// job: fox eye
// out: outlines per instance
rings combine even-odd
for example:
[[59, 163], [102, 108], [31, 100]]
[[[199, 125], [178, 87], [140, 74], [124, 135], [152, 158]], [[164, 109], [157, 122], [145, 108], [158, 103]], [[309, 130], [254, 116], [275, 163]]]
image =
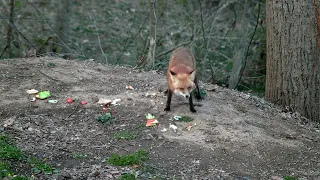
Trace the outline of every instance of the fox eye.
[[181, 91], [183, 91], [185, 89], [183, 88], [177, 88]]
[[190, 86], [188, 86], [189, 91], [192, 87]]

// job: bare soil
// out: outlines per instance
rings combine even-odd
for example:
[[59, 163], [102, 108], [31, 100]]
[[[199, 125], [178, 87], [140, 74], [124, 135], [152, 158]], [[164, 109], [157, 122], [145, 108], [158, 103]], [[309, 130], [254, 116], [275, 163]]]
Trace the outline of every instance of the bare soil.
[[[58, 169], [60, 173], [53, 175], [36, 174], [37, 179], [116, 179], [123, 173], [134, 171], [134, 167], [115, 167], [106, 162], [111, 153], [126, 154], [142, 148], [148, 150], [149, 158], [144, 166], [153, 170], [140, 172], [139, 179], [146, 179], [157, 174], [158, 178], [169, 179], [280, 179], [285, 176], [294, 176], [303, 179], [320, 179], [320, 133], [317, 125], [302, 117], [297, 113], [288, 112], [266, 102], [262, 99], [243, 93], [212, 85], [199, 83], [201, 87], [207, 91], [207, 95], [203, 101], [195, 101], [197, 113], [191, 113], [186, 100], [176, 96], [172, 98], [171, 112], [164, 112], [166, 97], [163, 92], [167, 87], [164, 73], [153, 71], [145, 72], [123, 67], [109, 67], [90, 61], [78, 61], [44, 57], [40, 58], [0, 60], [0, 97], [1, 101], [0, 110], [0, 132], [8, 134], [15, 138], [20, 148], [27, 154], [41, 158]], [[100, 98], [115, 99], [121, 99], [118, 105], [111, 107], [114, 117], [113, 123], [102, 124], [95, 119], [103, 113], [102, 107], [97, 103]], [[50, 90], [52, 99], [59, 100], [55, 105], [45, 100], [30, 101], [31, 97], [25, 91], [33, 88], [39, 90]], [[188, 116], [193, 117], [196, 124], [190, 131], [186, 130], [187, 122], [174, 122], [169, 119], [175, 115]], [[137, 138], [133, 140], [115, 140], [114, 135], [122, 130], [129, 130], [137, 134]], [[146, 127], [145, 113], [152, 113], [160, 123], [157, 127]], [[3, 127], [4, 122], [10, 118], [14, 120], [12, 125]], [[178, 128], [177, 133], [168, 127], [170, 123], [174, 123]], [[76, 159], [72, 154], [86, 154], [86, 158]], [[75, 100], [71, 105], [65, 102], [68, 96]], [[18, 171], [28, 174], [28, 170], [21, 167]], [[134, 86], [133, 90], [126, 89], [126, 85]], [[79, 103], [83, 100], [87, 101], [86, 106]], [[165, 132], [161, 132], [165, 128], [169, 129]]]

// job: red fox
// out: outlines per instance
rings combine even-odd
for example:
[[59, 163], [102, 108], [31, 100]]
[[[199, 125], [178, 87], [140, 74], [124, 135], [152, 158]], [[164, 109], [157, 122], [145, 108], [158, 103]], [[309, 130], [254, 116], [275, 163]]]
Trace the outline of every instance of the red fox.
[[195, 89], [197, 89], [197, 93], [196, 98], [201, 100], [200, 91], [198, 85], [196, 74], [196, 64], [195, 59], [192, 53], [189, 49], [180, 47], [173, 51], [171, 55], [167, 72], [168, 90], [167, 101], [165, 111], [170, 111], [171, 98], [173, 93], [175, 94], [184, 96], [185, 98], [189, 98], [190, 112], [196, 112], [193, 103], [191, 92]]

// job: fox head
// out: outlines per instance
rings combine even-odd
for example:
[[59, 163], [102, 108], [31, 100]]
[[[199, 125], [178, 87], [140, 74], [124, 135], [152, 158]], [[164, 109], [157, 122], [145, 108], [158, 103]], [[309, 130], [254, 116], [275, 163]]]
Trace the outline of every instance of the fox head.
[[196, 71], [193, 71], [189, 73], [179, 74], [170, 71], [170, 77], [172, 81], [174, 89], [174, 92], [175, 94], [184, 96], [185, 98], [189, 98], [191, 93], [195, 88], [195, 82], [194, 84], [195, 79]]

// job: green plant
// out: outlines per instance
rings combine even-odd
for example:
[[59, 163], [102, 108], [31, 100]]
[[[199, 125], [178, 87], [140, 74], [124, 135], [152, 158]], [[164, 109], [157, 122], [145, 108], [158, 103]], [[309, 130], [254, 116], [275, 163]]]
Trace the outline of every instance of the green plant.
[[132, 140], [136, 138], [137, 137], [136, 133], [129, 131], [124, 130], [122, 131], [121, 131], [115, 134], [114, 138], [115, 136], [115, 139], [121, 140], [120, 139], [128, 140]]
[[[202, 88], [201, 89], [199, 86], [200, 96], [203, 100], [204, 98], [207, 94], [206, 90]], [[197, 93], [197, 90], [193, 90], [195, 91], [192, 91], [192, 96], [195, 97], [196, 97]]]
[[31, 179], [25, 176], [12, 176], [14, 177], [10, 178], [10, 180], [28, 180]]
[[10, 140], [7, 136], [3, 135], [1, 135], [0, 138], [0, 158], [3, 159], [20, 159], [24, 156], [23, 155], [20, 149], [15, 145], [13, 141]]
[[88, 157], [88, 155], [86, 154], [76, 153], [72, 153], [72, 157], [75, 159], [83, 159]]
[[286, 176], [282, 179], [287, 180], [298, 180], [298, 178], [294, 176]]
[[120, 166], [124, 166], [137, 164], [138, 165], [147, 160], [147, 151], [146, 151], [142, 149], [136, 152], [130, 153], [132, 154], [125, 155], [111, 154], [110, 159], [109, 157], [108, 161], [111, 165]]
[[12, 171], [10, 169], [10, 165], [6, 162], [0, 162], [0, 179], [1, 179], [8, 176], [8, 175], [12, 174]]
[[100, 115], [100, 116], [96, 118], [96, 120], [102, 123], [106, 123], [110, 124], [111, 123], [113, 118], [111, 113], [105, 113], [107, 114]]
[[45, 174], [56, 174], [57, 172], [57, 170], [55, 168], [51, 167], [52, 166], [48, 164], [43, 162], [37, 158], [33, 157], [32, 157], [28, 159], [29, 164], [33, 167], [32, 170], [34, 174], [44, 173]]
[[47, 62], [47, 67], [54, 68], [52, 67], [56, 67], [56, 64], [51, 62], [49, 62], [48, 64]]
[[134, 174], [130, 173], [125, 173], [127, 174], [123, 174], [120, 178], [122, 180], [136, 180], [137, 179]]

